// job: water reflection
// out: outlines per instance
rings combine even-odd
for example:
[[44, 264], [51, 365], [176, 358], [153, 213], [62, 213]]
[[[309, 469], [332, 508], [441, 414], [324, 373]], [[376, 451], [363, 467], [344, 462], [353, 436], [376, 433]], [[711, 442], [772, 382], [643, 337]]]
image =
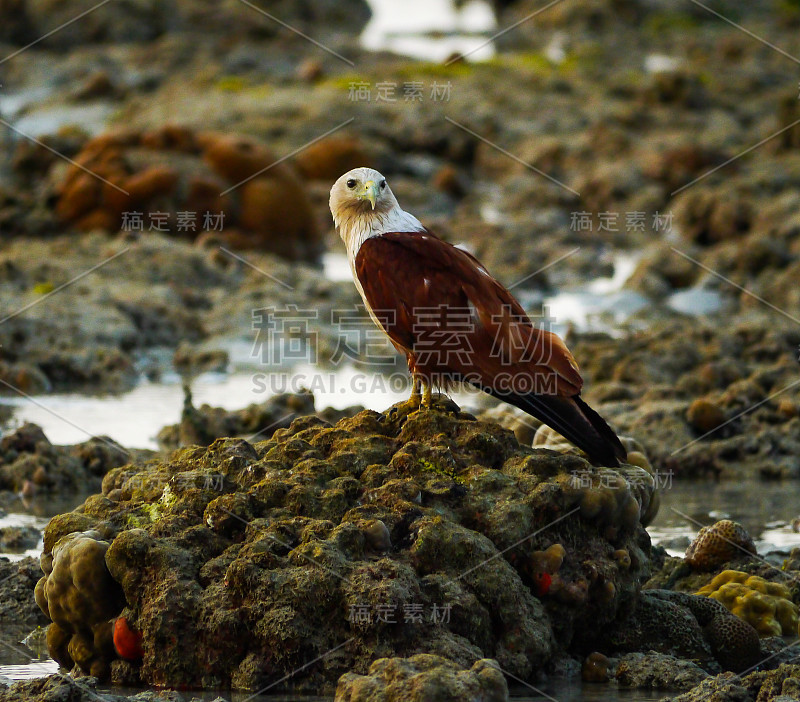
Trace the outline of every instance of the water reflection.
[[[792, 522], [798, 515], [796, 484], [787, 482], [766, 482], [755, 480], [738, 480], [725, 482], [672, 481], [661, 493], [662, 504], [660, 512], [648, 530], [655, 542], [671, 542], [677, 537], [693, 537], [702, 525], [707, 525], [724, 518], [729, 518], [742, 524], [752, 536], [760, 553], [776, 550], [787, 551], [800, 545], [800, 534], [793, 531]], [[684, 548], [667, 548], [675, 555], [683, 555]]]
[[443, 61], [454, 53], [469, 54], [469, 60], [486, 60], [496, 53], [490, 39], [492, 32], [496, 30], [496, 22], [490, 5], [482, 0], [473, 0], [457, 5], [453, 0], [406, 0], [402, 3], [395, 0], [368, 0], [373, 15], [361, 34], [361, 44], [367, 50], [388, 51], [430, 61]]

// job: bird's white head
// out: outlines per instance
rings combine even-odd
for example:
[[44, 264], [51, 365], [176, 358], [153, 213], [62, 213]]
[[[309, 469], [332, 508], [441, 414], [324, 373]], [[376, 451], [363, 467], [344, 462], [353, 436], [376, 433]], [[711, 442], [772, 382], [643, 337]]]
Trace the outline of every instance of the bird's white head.
[[330, 208], [336, 225], [340, 226], [339, 222], [373, 212], [380, 214], [385, 214], [398, 205], [397, 201], [392, 192], [384, 176], [376, 170], [366, 167], [360, 167], [347, 172], [334, 183], [330, 193]]
[[335, 225], [350, 254], [354, 255], [365, 239], [378, 235], [386, 231], [417, 231], [423, 227], [418, 220], [401, 209], [385, 177], [373, 168], [361, 167], [349, 171], [340, 177], [331, 188], [329, 204]]

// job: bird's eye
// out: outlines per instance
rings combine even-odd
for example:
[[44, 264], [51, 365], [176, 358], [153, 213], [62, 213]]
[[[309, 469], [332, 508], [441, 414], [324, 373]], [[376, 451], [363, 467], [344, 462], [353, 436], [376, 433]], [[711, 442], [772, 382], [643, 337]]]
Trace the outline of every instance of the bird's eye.
[[354, 179], [348, 179], [346, 183], [347, 187], [351, 189], [355, 187], [356, 184], [356, 180]]
[[385, 189], [386, 185], [386, 180], [382, 180], [380, 184], [380, 187], [382, 190]]

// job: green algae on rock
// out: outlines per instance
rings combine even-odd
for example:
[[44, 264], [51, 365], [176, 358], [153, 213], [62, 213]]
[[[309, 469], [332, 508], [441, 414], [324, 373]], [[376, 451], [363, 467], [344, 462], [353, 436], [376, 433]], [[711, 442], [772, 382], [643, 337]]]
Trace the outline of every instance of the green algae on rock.
[[630, 653], [622, 657], [617, 668], [616, 678], [620, 685], [632, 688], [646, 688], [684, 690], [690, 689], [710, 676], [694, 662], [687, 660], [683, 660], [661, 653], [651, 651], [647, 653]]
[[383, 658], [374, 661], [366, 675], [347, 673], [340, 678], [336, 690], [335, 702], [405, 702], [409, 700], [480, 700], [484, 702], [507, 702], [508, 690], [505, 678], [495, 661], [484, 659], [478, 660], [466, 671], [448, 659], [428, 654], [418, 654], [407, 659]]
[[[559, 650], [583, 647], [630, 608], [649, 573], [649, 538], [640, 521], [649, 508], [656, 486], [644, 469], [629, 464], [613, 470], [593, 467], [582, 458], [519, 445], [511, 432], [448, 406], [449, 411], [425, 410], [406, 416], [365, 411], [331, 425], [317, 416], [300, 417], [267, 440], [252, 445], [241, 439], [219, 439], [209, 446], [178, 449], [168, 459], [114, 468], [103, 480], [103, 494], [91, 497], [76, 511], [53, 519], [45, 531], [45, 562], [63, 536], [95, 528], [111, 544], [104, 555], [109, 574], [125, 594], [125, 621], [143, 634], [141, 666], [119, 659], [112, 664], [112, 680], [156, 685], [230, 685], [238, 689], [255, 689], [276, 683], [311, 660], [319, 661], [296, 672], [290, 681], [296, 690], [333, 691], [342, 674], [368, 675], [373, 661], [429, 654], [446, 658], [461, 671], [488, 657], [513, 676], [531, 680]], [[558, 585], [537, 597], [532, 570], [544, 564], [557, 572]], [[601, 490], [600, 509], [583, 512], [582, 503]]]
[[662, 702], [701, 702], [711, 700], [722, 700], [733, 702], [788, 702], [800, 698], [800, 665], [784, 663], [772, 670], [752, 672], [741, 677], [728, 672], [704, 680], [696, 687], [674, 698], [665, 698]]
[[[49, 491], [61, 490], [82, 491], [99, 487], [102, 477], [108, 470], [122, 465], [135, 456], [108, 437], [94, 437], [83, 443], [72, 446], [58, 446], [51, 444], [40, 427], [31, 423], [26, 423], [0, 439], [0, 489], [13, 490]], [[148, 452], [136, 451], [134, 455], [141, 456]]]
[[[131, 696], [98, 690], [98, 679], [93, 677], [83, 677], [78, 680], [58, 672], [47, 676], [13, 682], [7, 686], [0, 681], [0, 702], [138, 702], [189, 702], [188, 698], [173, 690], [159, 691], [144, 691]], [[211, 702], [226, 702], [222, 696], [216, 698]], [[199, 698], [192, 696], [190, 702], [201, 702]]]

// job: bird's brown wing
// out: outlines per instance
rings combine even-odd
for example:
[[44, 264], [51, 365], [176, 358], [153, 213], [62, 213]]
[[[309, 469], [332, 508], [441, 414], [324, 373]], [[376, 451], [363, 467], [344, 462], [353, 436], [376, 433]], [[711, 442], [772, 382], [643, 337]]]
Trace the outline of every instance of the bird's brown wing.
[[[450, 373], [455, 376], [479, 378], [481, 384], [489, 388], [502, 379], [524, 375], [536, 380], [539, 394], [573, 395], [581, 391], [582, 381], [576, 363], [561, 339], [551, 332], [535, 327], [513, 295], [487, 272], [472, 255], [426, 232], [394, 232], [367, 239], [360, 247], [355, 260], [355, 270], [367, 300], [390, 338], [414, 358], [423, 373]], [[461, 346], [438, 353], [438, 360], [423, 359], [423, 351], [454, 342]], [[435, 309], [450, 309], [452, 313], [437, 316]]]

